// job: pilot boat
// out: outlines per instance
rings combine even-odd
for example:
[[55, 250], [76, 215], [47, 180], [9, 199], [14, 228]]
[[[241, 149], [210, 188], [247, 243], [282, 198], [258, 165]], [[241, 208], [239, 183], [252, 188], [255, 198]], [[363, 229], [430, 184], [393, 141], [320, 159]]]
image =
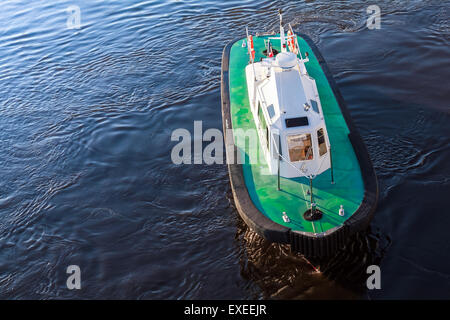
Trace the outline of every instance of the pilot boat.
[[364, 143], [351, 119], [348, 109], [322, 56], [310, 38], [302, 34], [295, 34], [290, 24], [285, 32], [280, 11], [280, 34], [250, 35], [246, 29], [246, 37], [234, 40], [225, 46], [222, 59], [221, 88], [223, 128], [225, 133], [226, 156], [234, 202], [240, 215], [247, 225], [268, 241], [289, 244], [292, 250], [310, 257], [329, 257], [345, 247], [353, 234], [367, 228], [374, 213], [378, 198], [378, 187], [376, 175]]

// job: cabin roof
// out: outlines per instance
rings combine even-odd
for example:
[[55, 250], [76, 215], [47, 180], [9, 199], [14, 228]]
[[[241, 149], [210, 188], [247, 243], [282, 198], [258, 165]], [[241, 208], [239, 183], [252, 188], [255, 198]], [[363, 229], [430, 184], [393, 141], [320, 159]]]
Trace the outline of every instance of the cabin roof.
[[[311, 107], [308, 111], [305, 111], [304, 104], [306, 103], [311, 106], [311, 99], [307, 98], [313, 96], [313, 92], [306, 92], [298, 68], [293, 68], [286, 70], [277, 68], [271, 68], [271, 76], [267, 78], [267, 82], [261, 84], [260, 87], [268, 109], [272, 105], [274, 110], [271, 117], [271, 110], [268, 111], [271, 122], [276, 127], [283, 130], [290, 129], [286, 127], [286, 119], [308, 117], [308, 125], [304, 126], [309, 128], [317, 126], [322, 121], [320, 114]], [[303, 80], [307, 81], [308, 79]]]

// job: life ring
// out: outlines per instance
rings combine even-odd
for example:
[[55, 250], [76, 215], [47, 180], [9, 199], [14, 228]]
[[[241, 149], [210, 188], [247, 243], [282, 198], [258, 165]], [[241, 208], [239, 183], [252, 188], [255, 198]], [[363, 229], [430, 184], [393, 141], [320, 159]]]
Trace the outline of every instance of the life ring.
[[290, 51], [296, 54], [297, 54], [297, 50], [295, 44], [294, 35], [292, 31], [290, 29], [287, 34], [288, 38], [288, 44]]
[[251, 35], [249, 35], [248, 38], [248, 42], [251, 58], [252, 61], [254, 61], [255, 57], [255, 53], [253, 40], [253, 36]]

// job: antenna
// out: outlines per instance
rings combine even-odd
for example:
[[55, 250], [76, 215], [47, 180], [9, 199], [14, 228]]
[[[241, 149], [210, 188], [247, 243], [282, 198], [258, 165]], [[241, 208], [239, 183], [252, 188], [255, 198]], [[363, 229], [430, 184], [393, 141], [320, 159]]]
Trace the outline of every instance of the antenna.
[[283, 24], [282, 15], [282, 10], [280, 9], [279, 8], [278, 12], [280, 20], [280, 36], [281, 48], [281, 52], [286, 52], [286, 43], [285, 38], [284, 29], [282, 25]]

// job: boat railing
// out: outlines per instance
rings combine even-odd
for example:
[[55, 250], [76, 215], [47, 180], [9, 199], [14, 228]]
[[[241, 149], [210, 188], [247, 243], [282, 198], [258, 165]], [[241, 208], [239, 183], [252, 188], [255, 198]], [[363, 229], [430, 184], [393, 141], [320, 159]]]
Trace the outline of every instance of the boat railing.
[[[278, 145], [275, 141], [273, 134], [269, 134], [271, 135], [271, 139], [276, 150], [275, 151], [278, 156], [277, 173], [277, 188], [279, 192], [281, 189], [280, 172], [281, 162], [281, 158], [285, 162], [291, 166], [303, 176], [309, 178], [310, 184], [310, 191], [309, 189], [310, 197], [309, 204], [312, 210], [314, 205], [315, 206], [313, 198], [312, 180], [316, 177], [312, 175], [308, 176], [305, 174], [304, 167], [303, 170], [298, 168], [291, 162], [281, 154], [279, 147], [281, 148], [281, 135], [278, 134]], [[301, 186], [305, 202], [308, 203], [307, 197], [302, 183]], [[306, 155], [306, 160], [312, 151], [312, 145], [308, 151]]]
[[[274, 139], [273, 134], [271, 134], [271, 139], [274, 144], [275, 150], [276, 155], [278, 155], [278, 160], [282, 160], [291, 166], [298, 172], [299, 172], [301, 176], [304, 176], [309, 178], [313, 178], [316, 176], [314, 175], [305, 175], [306, 171], [304, 168], [305, 163], [301, 168], [297, 168], [292, 162], [282, 155], [278, 147], [282, 148], [281, 147], [281, 138], [279, 134], [278, 133], [279, 139], [278, 145]], [[312, 147], [310, 147], [306, 155], [306, 160], [310, 156], [312, 149]]]
[[[297, 51], [297, 55], [301, 56], [300, 57], [301, 62], [304, 64], [304, 63], [309, 61], [309, 59], [306, 55], [304, 59], [303, 57], [298, 43], [298, 39], [292, 28], [293, 27], [289, 24], [288, 23], [289, 29], [290, 33], [291, 31], [291, 36], [287, 37], [289, 38], [292, 37], [294, 41], [295, 46]], [[306, 71], [306, 68], [305, 69]]]

